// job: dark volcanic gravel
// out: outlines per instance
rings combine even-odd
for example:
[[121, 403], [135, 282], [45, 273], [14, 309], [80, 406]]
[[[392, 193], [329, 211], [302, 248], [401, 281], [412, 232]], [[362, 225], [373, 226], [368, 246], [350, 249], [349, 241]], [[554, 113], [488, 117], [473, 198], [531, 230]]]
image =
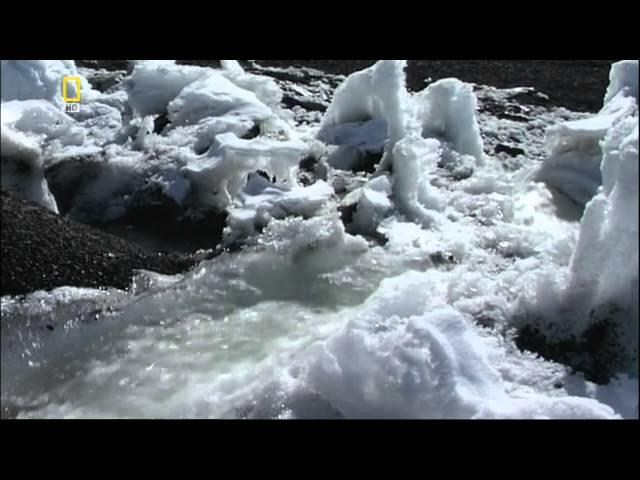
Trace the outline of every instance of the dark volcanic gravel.
[[135, 244], [58, 216], [38, 205], [22, 199], [14, 194], [3, 190], [1, 194], [1, 238], [2, 272], [0, 288], [2, 295], [27, 293], [37, 290], [49, 290], [60, 286], [107, 287], [127, 288], [130, 284], [134, 269], [146, 269], [167, 274], [174, 274], [186, 271], [194, 262], [191, 256], [172, 253], [168, 254], [147, 250]]
[[[550, 103], [576, 111], [595, 112], [600, 110], [608, 82], [610, 65], [617, 60], [409, 60], [407, 70], [407, 82], [410, 89], [416, 91], [424, 88], [426, 79], [431, 78], [435, 80], [450, 77], [456, 77], [463, 81], [502, 88], [521, 87], [532, 87], [550, 97]], [[318, 69], [329, 73], [346, 75], [374, 64], [376, 60], [258, 60], [259, 65], [285, 68], [291, 66], [298, 66]]]

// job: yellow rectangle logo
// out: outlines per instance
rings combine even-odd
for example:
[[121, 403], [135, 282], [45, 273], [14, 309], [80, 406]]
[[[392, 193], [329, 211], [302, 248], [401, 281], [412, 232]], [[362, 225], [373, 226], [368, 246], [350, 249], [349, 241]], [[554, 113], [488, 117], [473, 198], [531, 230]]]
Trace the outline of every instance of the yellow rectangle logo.
[[[62, 82], [62, 93], [64, 102], [69, 103], [79, 103], [80, 101], [81, 81], [79, 76], [64, 76]], [[68, 97], [67, 92], [67, 88], [68, 82], [75, 82], [76, 86], [75, 93], [76, 91], [76, 97]]]

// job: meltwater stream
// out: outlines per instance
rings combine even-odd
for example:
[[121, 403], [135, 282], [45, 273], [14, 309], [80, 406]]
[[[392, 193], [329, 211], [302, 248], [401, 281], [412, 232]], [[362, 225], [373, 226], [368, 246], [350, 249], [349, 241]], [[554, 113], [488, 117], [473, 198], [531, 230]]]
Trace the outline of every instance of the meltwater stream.
[[[236, 255], [226, 255], [204, 263], [181, 279], [145, 274], [157, 284], [137, 297], [115, 291], [104, 293], [65, 288], [33, 302], [37, 305], [15, 305], [8, 301], [3, 306], [2, 382], [3, 406], [24, 417], [215, 417], [235, 415], [233, 409], [251, 400], [252, 396], [281, 369], [289, 365], [291, 356], [315, 340], [325, 338], [345, 323], [354, 307], [362, 303], [375, 289], [382, 278], [400, 267], [387, 266], [380, 249], [343, 254], [339, 250], [322, 252], [321, 258], [284, 255], [259, 248]], [[75, 306], [69, 301], [74, 295], [82, 302]], [[68, 324], [56, 325], [56, 319], [67, 318]], [[23, 319], [27, 310], [30, 318], [25, 326]]]
[[[472, 321], [475, 312], [492, 315], [497, 323], [503, 322], [518, 273], [537, 266], [534, 261], [504, 262], [499, 255], [483, 255], [481, 249], [469, 251], [467, 264], [437, 266], [425, 245], [439, 241], [413, 224], [393, 220], [387, 225], [390, 242], [386, 247], [368, 245], [363, 239], [347, 235], [335, 214], [313, 220], [305, 234], [295, 220], [277, 221], [260, 246], [208, 260], [184, 276], [166, 277], [144, 271], [137, 277], [133, 293], [62, 288], [50, 293], [32, 294], [25, 303], [4, 298], [2, 330], [2, 417], [35, 418], [551, 418], [616, 417], [612, 409], [589, 398], [572, 397], [554, 385], [566, 377], [566, 369], [522, 352]], [[495, 284], [485, 284], [477, 271], [494, 272]], [[318, 223], [315, 237], [307, 233]]]

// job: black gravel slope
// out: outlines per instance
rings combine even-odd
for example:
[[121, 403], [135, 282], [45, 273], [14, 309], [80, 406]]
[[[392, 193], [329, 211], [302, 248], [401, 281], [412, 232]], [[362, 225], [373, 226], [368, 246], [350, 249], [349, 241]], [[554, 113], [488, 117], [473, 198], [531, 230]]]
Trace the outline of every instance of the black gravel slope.
[[[450, 77], [456, 77], [463, 81], [502, 88], [523, 87], [532, 87], [549, 96], [551, 104], [562, 106], [575, 111], [596, 112], [601, 108], [606, 88], [608, 84], [610, 67], [615, 60], [408, 60], [407, 81], [409, 89], [416, 91], [424, 88], [426, 79], [431, 78], [435, 80]], [[376, 60], [257, 60], [260, 65], [285, 68], [291, 66], [298, 66], [318, 69], [329, 73], [346, 75], [374, 64]]]
[[186, 270], [195, 262], [190, 255], [168, 254], [146, 250], [136, 244], [55, 215], [42, 207], [3, 190], [1, 194], [1, 239], [2, 271], [0, 289], [2, 294], [23, 294], [38, 290], [49, 290], [60, 286], [107, 287], [127, 288], [130, 284], [134, 269], [146, 269], [167, 274], [176, 274]]

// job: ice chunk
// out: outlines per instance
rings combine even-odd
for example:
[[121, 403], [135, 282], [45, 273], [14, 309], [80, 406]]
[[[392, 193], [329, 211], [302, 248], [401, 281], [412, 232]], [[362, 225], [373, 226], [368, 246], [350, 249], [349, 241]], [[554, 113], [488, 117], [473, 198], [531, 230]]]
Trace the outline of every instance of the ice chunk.
[[396, 203], [404, 214], [411, 220], [430, 227], [436, 219], [435, 210], [442, 207], [441, 200], [435, 188], [430, 185], [429, 176], [436, 168], [440, 155], [440, 142], [434, 139], [424, 139], [417, 136], [410, 136], [402, 140], [395, 145], [392, 156], [393, 160], [393, 192]]
[[325, 181], [318, 181], [312, 185], [306, 187], [296, 186], [289, 190], [277, 186], [258, 175], [250, 175], [246, 188], [238, 196], [239, 207], [229, 209], [228, 224], [231, 229], [227, 233], [227, 239], [236, 240], [243, 237], [249, 237], [255, 234], [256, 230], [266, 226], [272, 218], [282, 219], [288, 216], [299, 216], [305, 218], [309, 218], [320, 212], [334, 194], [333, 190]]
[[353, 225], [358, 233], [367, 234], [372, 234], [376, 232], [378, 226], [384, 217], [390, 212], [392, 205], [386, 194], [382, 192], [375, 191], [365, 187], [359, 199], [356, 211], [353, 218]]
[[[353, 131], [353, 124], [374, 120], [386, 122], [386, 137], [388, 141], [388, 153], [392, 150], [394, 145], [411, 131], [416, 130], [416, 126], [412, 122], [414, 118], [412, 103], [405, 86], [406, 78], [404, 70], [406, 64], [406, 60], [383, 60], [368, 69], [351, 74], [336, 91], [334, 98], [323, 119], [319, 133], [319, 139], [332, 143], [336, 141], [336, 127], [345, 124], [352, 124], [351, 128], [347, 127], [349, 133], [347, 138], [370, 137], [372, 129], [359, 134]], [[380, 129], [381, 124], [377, 122], [375, 133]], [[369, 128], [374, 125], [364, 123], [364, 126]], [[379, 142], [380, 138], [377, 134], [374, 141]]]
[[392, 192], [392, 186], [388, 176], [380, 176], [371, 180], [363, 187], [353, 191], [343, 199], [342, 205], [356, 205], [356, 209], [350, 227], [354, 233], [367, 235], [374, 235], [383, 219], [388, 216], [391, 212], [393, 205], [389, 198]]
[[570, 151], [587, 152], [591, 150], [599, 152], [599, 143], [616, 123], [629, 116], [633, 116], [637, 109], [635, 98], [620, 96], [611, 100], [601, 111], [598, 115], [585, 119], [561, 123], [548, 129], [546, 138], [547, 148], [551, 155], [558, 155]]
[[609, 131], [603, 143], [603, 150], [604, 154], [601, 167], [604, 193], [609, 196], [619, 177], [619, 171], [621, 159], [621, 150], [626, 138], [638, 138], [638, 117], [628, 117], [621, 122], [616, 128]]
[[257, 138], [250, 140], [241, 140], [231, 133], [216, 135], [215, 143], [205, 155], [191, 159], [184, 168], [184, 172], [193, 183], [199, 193], [201, 200], [207, 204], [221, 208], [229, 206], [245, 185], [249, 174], [261, 170], [276, 176], [279, 182], [290, 187], [296, 184], [291, 170], [297, 167], [307, 148], [306, 144], [298, 140], [280, 141], [262, 138]]
[[[638, 305], [638, 291], [632, 287], [638, 284], [638, 263], [639, 241], [638, 235], [639, 181], [638, 126], [636, 117], [636, 126], [634, 130], [623, 142], [620, 148], [620, 159], [617, 178], [608, 198], [609, 206], [606, 223], [603, 224], [601, 250], [607, 253], [607, 261], [600, 272], [601, 282], [600, 294], [596, 301], [603, 302], [615, 299], [619, 305], [627, 308], [634, 304]], [[635, 342], [637, 350], [638, 338], [638, 317], [632, 320], [635, 325]]]
[[163, 193], [174, 200], [178, 205], [182, 204], [188, 193], [190, 192], [191, 186], [190, 182], [173, 170], [166, 170], [150, 177], [150, 183], [158, 185], [161, 187]]
[[[637, 116], [638, 109], [637, 98], [637, 83], [638, 61], [627, 61], [612, 65], [610, 77], [611, 81], [607, 93], [604, 106], [598, 114], [590, 118], [558, 124], [548, 129], [546, 139], [546, 147], [549, 155], [537, 174], [537, 180], [545, 182], [548, 186], [558, 190], [580, 205], [586, 204], [597, 192], [599, 187], [604, 181], [602, 175], [607, 175], [605, 190], [610, 191], [612, 183], [611, 177], [616, 167], [615, 153], [611, 151], [612, 141], [604, 142], [607, 155], [610, 159], [607, 166], [602, 165], [603, 153], [602, 145], [608, 133], [620, 123], [631, 117]], [[631, 124], [626, 120], [627, 128]]]
[[375, 119], [360, 123], [354, 122], [335, 125], [327, 127], [324, 133], [324, 141], [332, 145], [340, 145], [337, 149], [332, 152], [327, 161], [332, 167], [344, 170], [356, 170], [363, 167], [362, 162], [363, 157], [369, 154], [383, 153], [387, 137], [387, 121], [379, 119]]
[[598, 148], [587, 150], [568, 151], [548, 157], [538, 171], [535, 177], [537, 181], [544, 182], [547, 186], [560, 192], [579, 205], [585, 205], [597, 192], [602, 182], [601, 167], [602, 155]]
[[390, 196], [392, 192], [392, 185], [389, 177], [382, 175], [372, 179], [368, 181], [367, 187], [373, 191], [385, 193], [388, 196]]
[[224, 133], [232, 133], [241, 138], [251, 131], [255, 124], [251, 119], [232, 116], [219, 117], [209, 118], [201, 121], [196, 132], [196, 140], [192, 147], [196, 153], [203, 153], [207, 151], [214, 142], [217, 135]]
[[626, 60], [613, 64], [610, 73], [610, 82], [605, 96], [604, 103], [606, 105], [621, 92], [626, 96], [631, 96], [638, 100], [638, 94], [639, 60]]
[[471, 86], [456, 79], [451, 78], [437, 81], [415, 96], [415, 100], [418, 105], [418, 119], [422, 127], [422, 135], [427, 138], [433, 137], [445, 140], [450, 143], [456, 152], [473, 156], [480, 165], [484, 162], [483, 143], [476, 117], [477, 101], [476, 97]]
[[154, 121], [152, 116], [146, 116], [148, 117], [134, 119], [131, 123], [131, 125], [135, 125], [137, 128], [137, 132], [132, 147], [137, 150], [144, 150], [148, 148], [153, 134], [154, 128]]

